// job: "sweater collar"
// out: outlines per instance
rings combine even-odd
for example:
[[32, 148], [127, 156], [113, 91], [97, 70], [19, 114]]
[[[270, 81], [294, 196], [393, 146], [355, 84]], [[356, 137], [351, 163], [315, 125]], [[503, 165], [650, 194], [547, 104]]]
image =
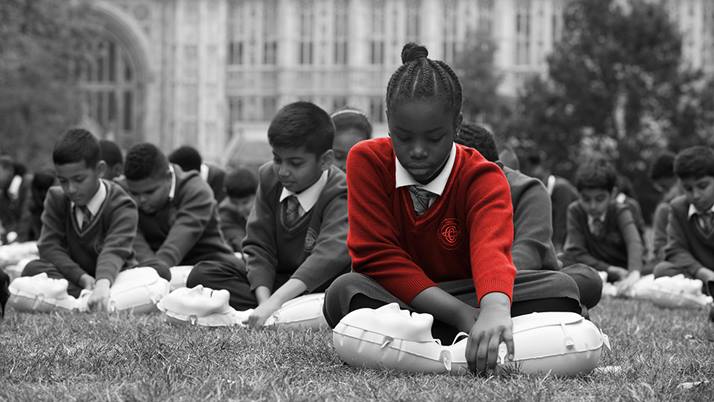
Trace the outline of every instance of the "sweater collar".
[[[106, 198], [107, 194], [107, 190], [106, 185], [103, 180], [100, 179], [98, 189], [90, 200], [87, 204], [87, 209], [91, 212], [92, 216], [96, 216], [102, 204]], [[71, 206], [74, 210], [75, 203], [71, 201]]]
[[414, 185], [422, 189], [424, 189], [439, 196], [443, 194], [455, 162], [456, 152], [456, 145], [452, 143], [452, 147], [448, 159], [441, 172], [433, 180], [428, 183], [423, 185], [413, 178], [411, 174], [407, 171], [395, 156], [395, 176], [396, 188]]
[[312, 185], [299, 193], [292, 192], [283, 187], [280, 196], [279, 201], [281, 202], [286, 198], [294, 195], [298, 200], [300, 205], [305, 213], [309, 212], [316, 203], [327, 182], [329, 169], [325, 169], [319, 179]]

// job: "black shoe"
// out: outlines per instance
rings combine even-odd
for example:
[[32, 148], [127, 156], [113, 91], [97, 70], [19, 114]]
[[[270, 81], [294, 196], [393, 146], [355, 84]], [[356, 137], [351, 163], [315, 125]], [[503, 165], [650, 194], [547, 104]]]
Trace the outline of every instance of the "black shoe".
[[0, 317], [4, 317], [5, 306], [8, 299], [10, 295], [8, 285], [9, 287], [10, 278], [5, 272], [0, 269]]

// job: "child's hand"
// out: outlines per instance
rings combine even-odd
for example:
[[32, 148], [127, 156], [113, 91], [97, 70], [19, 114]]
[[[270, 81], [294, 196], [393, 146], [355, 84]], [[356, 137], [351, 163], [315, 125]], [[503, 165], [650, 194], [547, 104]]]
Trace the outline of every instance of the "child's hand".
[[608, 266], [607, 271], [608, 275], [614, 279], [613, 282], [618, 282], [622, 280], [628, 276], [629, 272], [629, 271], [621, 267], [615, 266]]
[[96, 285], [89, 298], [87, 303], [90, 311], [105, 311], [108, 309], [110, 293], [110, 282], [106, 279], [101, 279], [95, 283]]
[[629, 296], [628, 294], [633, 285], [639, 280], [641, 275], [639, 271], [633, 271], [628, 274], [626, 278], [616, 283], [615, 286], [617, 290], [617, 295]]
[[498, 351], [501, 341], [505, 341], [508, 351], [508, 358], [512, 360], [514, 353], [512, 322], [510, 312], [510, 303], [506, 294], [494, 292], [486, 295], [481, 299], [479, 315], [470, 332], [466, 348], [466, 358], [470, 370], [476, 373], [481, 373], [489, 369], [495, 369], [498, 357]]
[[91, 276], [87, 274], [82, 274], [79, 280], [79, 284], [83, 289], [92, 290], [95, 288], [95, 279]]
[[277, 310], [281, 307], [281, 304], [275, 302], [272, 297], [265, 302], [259, 305], [250, 315], [247, 320], [242, 323], [246, 324], [248, 327], [257, 329], [262, 327], [268, 318]]

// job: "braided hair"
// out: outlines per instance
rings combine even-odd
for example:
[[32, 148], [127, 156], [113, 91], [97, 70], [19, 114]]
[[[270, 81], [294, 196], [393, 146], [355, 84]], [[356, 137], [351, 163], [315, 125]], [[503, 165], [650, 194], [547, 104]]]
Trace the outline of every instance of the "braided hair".
[[392, 75], [388, 84], [386, 98], [387, 111], [394, 110], [395, 105], [404, 100], [411, 99], [437, 98], [443, 103], [447, 110], [452, 111], [455, 119], [460, 113], [462, 104], [462, 88], [458, 78], [452, 69], [442, 61], [428, 59], [428, 50], [424, 46], [411, 42], [403, 47], [401, 54], [402, 64]]

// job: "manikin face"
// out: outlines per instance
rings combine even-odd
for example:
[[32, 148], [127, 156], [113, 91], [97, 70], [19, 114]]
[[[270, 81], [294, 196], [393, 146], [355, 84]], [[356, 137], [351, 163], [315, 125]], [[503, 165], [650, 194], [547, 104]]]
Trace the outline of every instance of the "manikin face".
[[147, 178], [139, 180], [126, 180], [129, 191], [137, 203], [140, 210], [149, 215], [154, 214], [163, 208], [166, 204], [168, 200], [172, 181], [171, 171], [167, 170], [165, 172], [153, 175]]
[[424, 314], [400, 309], [396, 303], [392, 303], [378, 308], [373, 315], [374, 322], [369, 325], [376, 329], [385, 328], [390, 328], [391, 330], [384, 330], [388, 333], [393, 333], [395, 329], [403, 339], [422, 340], [432, 340], [431, 328], [433, 323], [433, 317], [429, 314]]
[[461, 115], [455, 121], [452, 113], [445, 111], [443, 106], [438, 102], [427, 100], [416, 100], [398, 105], [388, 113], [389, 135], [392, 141], [394, 152], [399, 161], [415, 180], [422, 184], [427, 184], [439, 174], [445, 165], [448, 158], [461, 121]]
[[55, 165], [57, 179], [67, 197], [78, 206], [86, 206], [97, 191], [100, 184], [100, 180], [105, 170], [106, 166], [103, 161], [98, 162], [96, 167], [88, 167], [84, 161]]
[[714, 177], [710, 176], [705, 176], [698, 178], [688, 178], [681, 180], [681, 186], [688, 201], [699, 211], [708, 211], [714, 204]]
[[227, 290], [213, 290], [209, 288], [204, 288], [201, 284], [193, 288], [184, 288], [178, 289], [174, 292], [181, 292], [183, 304], [194, 308], [199, 307], [203, 310], [205, 314], [212, 313], [222, 313], [229, 309], [229, 301], [230, 295]]

